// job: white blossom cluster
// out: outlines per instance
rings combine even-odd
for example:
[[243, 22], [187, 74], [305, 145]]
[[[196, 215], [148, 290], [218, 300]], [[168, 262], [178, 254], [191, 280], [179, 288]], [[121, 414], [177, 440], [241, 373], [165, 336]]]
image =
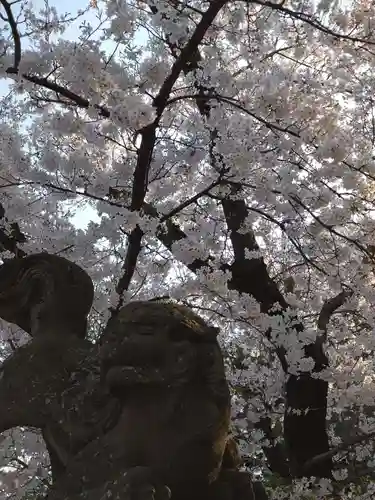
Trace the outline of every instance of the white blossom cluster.
[[[233, 424], [253, 473], [265, 480], [271, 498], [365, 500], [375, 497], [374, 439], [366, 439], [335, 454], [333, 480], [296, 480], [287, 486], [269, 473], [265, 449], [273, 444], [259, 425], [268, 417], [276, 442], [282, 442], [286, 377], [274, 352], [283, 350], [291, 374], [315, 372], [314, 358], [304, 355], [306, 346], [323, 338], [330, 366], [316, 375], [329, 383], [327, 427], [333, 449], [358, 435], [375, 432], [375, 290], [374, 286], [375, 196], [375, 3], [369, 0], [332, 1], [288, 0], [281, 2], [224, 2], [199, 43], [199, 57], [190, 54], [193, 70], [178, 67], [207, 10], [216, 3], [200, 0], [102, 0], [77, 2], [78, 11], [65, 13], [63, 2], [31, 2], [24, 0], [12, 6], [21, 42], [18, 48], [0, 2], [0, 202], [6, 217], [0, 217], [0, 229], [9, 235], [16, 221], [26, 240], [17, 246], [28, 253], [46, 251], [63, 255], [82, 266], [95, 282], [95, 301], [90, 323], [92, 338], [96, 337], [120, 299], [115, 287], [123, 272], [129, 234], [138, 226], [143, 232], [142, 248], [129, 288], [123, 291], [122, 301], [167, 295], [186, 303], [222, 329], [221, 339], [233, 392]], [[289, 305], [284, 314], [266, 314], [254, 298], [231, 287], [229, 267], [236, 255], [221, 200], [226, 197], [245, 201], [249, 211], [237, 234], [255, 238], [258, 248], [246, 248], [242, 260], [252, 263], [264, 259], [269, 273]], [[18, 498], [47, 479], [46, 457], [41, 438], [19, 429], [1, 437], [0, 497]], [[350, 292], [346, 301], [332, 313], [324, 333], [318, 326], [323, 304], [343, 290]], [[4, 323], [0, 337], [2, 359], [25, 337]], [[139, 187], [145, 198], [134, 210], [136, 175], [147, 164], [150, 170]], [[163, 238], [174, 225], [187, 235], [166, 245]], [[199, 110], [199, 103], [211, 107], [206, 117]], [[1, 247], [1, 258], [9, 258], [13, 253]], [[207, 265], [191, 271], [197, 261], [207, 261]], [[305, 325], [303, 332], [293, 327], [297, 320]]]

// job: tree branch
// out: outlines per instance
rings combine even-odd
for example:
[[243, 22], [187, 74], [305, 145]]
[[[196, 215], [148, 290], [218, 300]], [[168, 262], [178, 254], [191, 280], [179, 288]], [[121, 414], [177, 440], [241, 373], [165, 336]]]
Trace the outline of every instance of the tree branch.
[[14, 64], [13, 68], [9, 68], [7, 71], [8, 73], [14, 72], [18, 72], [18, 68], [20, 63], [21, 57], [21, 42], [16, 20], [15, 19], [12, 11], [11, 6], [7, 0], [0, 0], [0, 2], [4, 9], [6, 13], [9, 24], [11, 29], [12, 35], [14, 42]]
[[316, 456], [304, 464], [304, 468], [309, 468], [313, 465], [332, 457], [339, 453], [347, 450], [352, 446], [374, 438], [375, 436], [375, 431], [367, 434], [352, 437], [352, 438], [344, 442], [332, 449], [325, 453]]
[[[140, 210], [144, 202], [148, 184], [148, 176], [152, 158], [156, 137], [156, 131], [161, 117], [164, 110], [167, 105], [170, 94], [175, 83], [182, 72], [191, 59], [192, 55], [197, 52], [198, 47], [219, 11], [225, 3], [226, 0], [213, 0], [203, 15], [194, 32], [173, 65], [170, 73], [162, 85], [158, 94], [154, 99], [153, 104], [156, 111], [156, 117], [153, 123], [144, 128], [141, 132], [141, 142], [134, 174], [134, 179], [132, 192], [131, 207], [132, 211]], [[132, 232], [129, 238], [127, 254], [123, 267], [123, 274], [118, 283], [116, 290], [120, 296], [120, 300], [117, 309], [118, 311], [122, 304], [121, 295], [126, 290], [130, 283], [135, 270], [136, 263], [141, 249], [141, 242], [143, 233], [138, 226]]]
[[[260, 5], [264, 6], [283, 13], [287, 15], [292, 18], [299, 20], [306, 23], [310, 25], [316, 29], [324, 33], [337, 39], [350, 41], [351, 42], [358, 42], [370, 45], [375, 45], [375, 41], [367, 40], [369, 39], [355, 37], [336, 32], [321, 23], [315, 16], [299, 11], [295, 11], [284, 7], [284, 2], [276, 3], [270, 1], [258, 0], [251, 0], [251, 2]], [[249, 3], [249, 0], [244, 0], [246, 4]]]
[[341, 306], [345, 303], [345, 301], [353, 295], [353, 291], [343, 291], [334, 297], [326, 301], [322, 307], [318, 320], [318, 327], [323, 333], [323, 341], [325, 341], [327, 336], [327, 327], [331, 317], [334, 312]]

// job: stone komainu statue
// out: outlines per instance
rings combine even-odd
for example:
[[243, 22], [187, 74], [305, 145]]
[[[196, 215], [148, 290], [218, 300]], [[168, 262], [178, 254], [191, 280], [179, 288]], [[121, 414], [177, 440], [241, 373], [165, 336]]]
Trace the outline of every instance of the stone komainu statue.
[[63, 336], [74, 335], [84, 339], [86, 334], [87, 324], [87, 317], [92, 305], [94, 290], [91, 278], [81, 267], [60, 256], [39, 253], [22, 258], [7, 260], [0, 268], [0, 317], [8, 322], [16, 324], [33, 336], [51, 332], [57, 333], [61, 332]]
[[93, 298], [93, 285], [89, 276], [78, 266], [62, 257], [43, 253], [6, 261], [0, 268], [0, 317], [21, 327], [32, 336], [32, 340], [9, 356], [0, 367], [0, 432], [16, 426], [30, 426], [40, 428], [46, 443], [51, 462], [53, 481], [62, 475], [70, 459], [87, 443], [114, 423], [118, 416], [119, 404], [100, 381], [100, 367], [95, 346], [85, 339], [88, 315]]
[[[211, 482], [218, 476], [229, 432], [230, 416], [230, 396], [221, 352], [217, 340], [218, 329], [208, 326], [204, 320], [195, 314], [187, 307], [170, 302], [139, 301], [131, 303], [122, 308], [114, 319], [110, 321], [101, 338], [100, 353], [105, 380], [115, 395], [123, 400], [125, 411], [145, 414], [130, 426], [134, 429], [140, 429], [137, 441], [138, 453], [143, 454], [142, 463], [154, 463], [170, 486], [174, 480], [182, 481], [187, 477], [190, 483], [195, 479]], [[145, 436], [144, 427], [149, 431]]]
[[[218, 329], [209, 326], [188, 308], [169, 302], [138, 301], [127, 304], [109, 322], [100, 339], [98, 350], [103, 380], [115, 398], [121, 400], [122, 412], [116, 426], [88, 445], [77, 455], [68, 468], [64, 496], [48, 495], [48, 500], [64, 498], [77, 499], [87, 491], [91, 499], [99, 499], [106, 494], [133, 499], [132, 489], [138, 490], [141, 483], [146, 492], [142, 498], [152, 499], [150, 490], [155, 489], [156, 498], [168, 498], [165, 485], [171, 490], [172, 498], [177, 500], [217, 498], [212, 488], [220, 474], [223, 457], [229, 437], [230, 411], [230, 396], [221, 353], [217, 340]], [[128, 487], [128, 497], [122, 496]], [[124, 478], [123, 471], [129, 471]]]
[[[209, 326], [187, 307], [167, 302], [139, 301], [124, 306], [109, 322], [96, 346], [86, 348], [86, 318], [92, 302], [92, 283], [87, 274], [77, 266], [60, 257], [40, 254], [8, 262], [0, 270], [0, 317], [19, 325], [34, 337], [22, 353], [22, 371], [17, 374], [17, 386], [23, 387], [23, 394], [27, 394], [22, 410], [17, 410], [16, 394], [1, 385], [17, 371], [17, 355], [4, 363], [4, 376], [0, 381], [0, 401], [15, 412], [18, 425], [28, 425], [30, 418], [27, 405], [33, 404], [33, 424], [49, 430], [50, 447], [61, 463], [60, 473], [47, 495], [47, 500], [100, 500], [107, 498], [126, 500], [164, 500], [171, 492], [173, 500], [237, 500], [252, 500], [251, 482], [245, 481], [246, 494], [239, 497], [229, 485], [222, 468], [223, 456], [228, 443], [230, 416], [230, 397], [221, 353], [217, 340], [217, 329]], [[59, 363], [47, 363], [48, 369], [37, 369], [46, 353], [55, 348], [55, 353], [67, 352], [67, 365], [61, 355]], [[35, 377], [33, 371], [38, 373], [38, 394], [45, 388], [48, 401], [54, 401], [53, 407], [41, 403], [39, 418], [33, 385]], [[75, 440], [75, 447], [68, 446], [68, 441], [58, 442], [62, 435]], [[85, 407], [93, 413], [98, 412], [99, 418], [89, 419]], [[89, 356], [73, 355], [77, 346]], [[93, 371], [94, 376], [80, 376], [77, 384], [77, 374]], [[55, 392], [63, 391], [70, 397], [61, 399]], [[3, 416], [3, 431], [10, 420]], [[32, 363], [27, 361], [28, 351], [32, 357]], [[232, 460], [228, 465], [234, 468], [237, 464]]]

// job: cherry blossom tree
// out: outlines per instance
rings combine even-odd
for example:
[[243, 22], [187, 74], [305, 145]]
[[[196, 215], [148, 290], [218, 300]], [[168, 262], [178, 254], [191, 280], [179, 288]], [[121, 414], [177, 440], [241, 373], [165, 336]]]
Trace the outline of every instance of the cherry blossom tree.
[[[375, 492], [374, 407], [375, 292], [373, 279], [375, 222], [375, 110], [375, 5], [368, 0], [320, 1], [131, 0], [93, 0], [81, 11], [65, 13], [47, 1], [39, 8], [24, 0], [0, 0], [0, 72], [3, 94], [0, 104], [0, 246], [2, 260], [42, 251], [62, 255], [82, 266], [95, 281], [95, 301], [89, 329], [94, 340], [112, 311], [132, 299], [167, 295], [190, 306], [219, 327], [233, 394], [233, 429], [244, 456], [244, 465], [265, 487], [270, 498], [372, 498]], [[48, 483], [48, 459], [39, 434], [21, 428], [2, 436], [4, 497], [20, 498], [27, 490]], [[3, 323], [1, 348], [3, 358], [27, 338], [22, 332]]]

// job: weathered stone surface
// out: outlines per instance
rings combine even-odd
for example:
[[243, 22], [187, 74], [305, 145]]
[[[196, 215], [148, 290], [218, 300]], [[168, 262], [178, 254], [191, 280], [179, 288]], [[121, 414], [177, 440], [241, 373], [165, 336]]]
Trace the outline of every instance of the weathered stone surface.
[[27, 344], [16, 350], [0, 367], [0, 432], [16, 426], [31, 426], [41, 428], [50, 446], [62, 464], [66, 466], [70, 459], [89, 441], [112, 426], [119, 416], [121, 403], [111, 396], [106, 386], [101, 381], [96, 348], [88, 341], [75, 337], [65, 338], [60, 335], [52, 335], [37, 337]]

